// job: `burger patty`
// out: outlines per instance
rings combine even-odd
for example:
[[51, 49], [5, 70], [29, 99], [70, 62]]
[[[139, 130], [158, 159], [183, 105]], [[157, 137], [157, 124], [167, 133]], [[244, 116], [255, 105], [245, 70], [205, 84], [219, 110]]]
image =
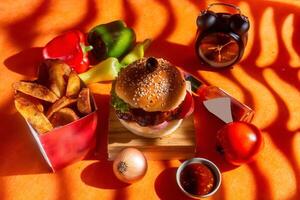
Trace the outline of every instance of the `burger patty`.
[[135, 109], [129, 109], [129, 112], [124, 113], [120, 111], [116, 111], [116, 113], [117, 117], [123, 120], [128, 121], [135, 122], [139, 124], [141, 126], [152, 126], [160, 124], [164, 122], [165, 121], [169, 121], [180, 118], [179, 117], [179, 116], [181, 109], [181, 104], [179, 107], [173, 110], [169, 111], [161, 112], [160, 111], [154, 112], [148, 112], [142, 109], [138, 109], [134, 108]]

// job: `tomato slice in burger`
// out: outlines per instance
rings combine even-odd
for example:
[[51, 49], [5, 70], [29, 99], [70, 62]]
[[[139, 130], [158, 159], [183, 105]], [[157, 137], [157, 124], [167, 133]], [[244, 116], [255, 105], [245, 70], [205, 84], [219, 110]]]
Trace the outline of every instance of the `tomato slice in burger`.
[[182, 104], [181, 111], [179, 115], [179, 118], [185, 118], [191, 115], [194, 111], [194, 101], [192, 95], [188, 90], [186, 93], [186, 94], [185, 98]]

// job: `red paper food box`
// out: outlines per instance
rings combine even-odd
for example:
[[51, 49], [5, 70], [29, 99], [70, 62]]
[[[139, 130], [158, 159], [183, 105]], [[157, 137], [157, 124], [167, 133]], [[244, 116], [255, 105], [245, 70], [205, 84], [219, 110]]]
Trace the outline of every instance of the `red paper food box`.
[[54, 172], [62, 168], [75, 162], [83, 159], [87, 153], [95, 143], [95, 135], [97, 124], [97, 114], [96, 112], [97, 108], [93, 97], [91, 94], [91, 101], [93, 109], [93, 112], [73, 122], [63, 126], [55, 128], [51, 131], [44, 134], [38, 134], [30, 124], [26, 121], [31, 133], [35, 140], [44, 158], [49, 166], [52, 170]]
[[95, 101], [91, 93], [91, 102], [93, 111], [87, 115], [73, 122], [63, 126], [55, 128], [51, 131], [43, 134], [38, 134], [38, 132], [26, 121], [31, 133], [35, 140], [45, 160], [49, 166], [52, 170], [54, 172], [75, 162], [83, 159], [91, 148], [95, 145], [95, 135], [97, 124], [97, 115], [96, 111], [97, 109]]

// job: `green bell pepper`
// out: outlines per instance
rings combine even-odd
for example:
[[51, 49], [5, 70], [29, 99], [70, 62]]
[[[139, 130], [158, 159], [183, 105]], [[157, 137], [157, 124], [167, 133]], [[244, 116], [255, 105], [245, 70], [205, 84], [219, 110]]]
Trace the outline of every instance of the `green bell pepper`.
[[95, 58], [99, 61], [104, 59], [108, 57], [114, 57], [118, 58], [122, 56], [130, 50], [134, 44], [136, 38], [134, 30], [126, 26], [125, 22], [121, 20], [117, 20], [109, 23], [99, 25], [91, 29], [91, 30], [88, 34], [88, 43], [93, 46], [92, 52]]

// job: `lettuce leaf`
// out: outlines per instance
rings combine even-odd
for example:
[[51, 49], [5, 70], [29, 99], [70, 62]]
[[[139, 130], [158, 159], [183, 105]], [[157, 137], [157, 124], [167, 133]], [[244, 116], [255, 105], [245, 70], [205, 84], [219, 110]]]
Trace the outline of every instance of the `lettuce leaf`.
[[129, 105], [120, 98], [119, 98], [115, 92], [114, 87], [111, 92], [111, 104], [115, 109], [116, 110], [123, 112], [123, 113], [128, 112], [129, 112]]

